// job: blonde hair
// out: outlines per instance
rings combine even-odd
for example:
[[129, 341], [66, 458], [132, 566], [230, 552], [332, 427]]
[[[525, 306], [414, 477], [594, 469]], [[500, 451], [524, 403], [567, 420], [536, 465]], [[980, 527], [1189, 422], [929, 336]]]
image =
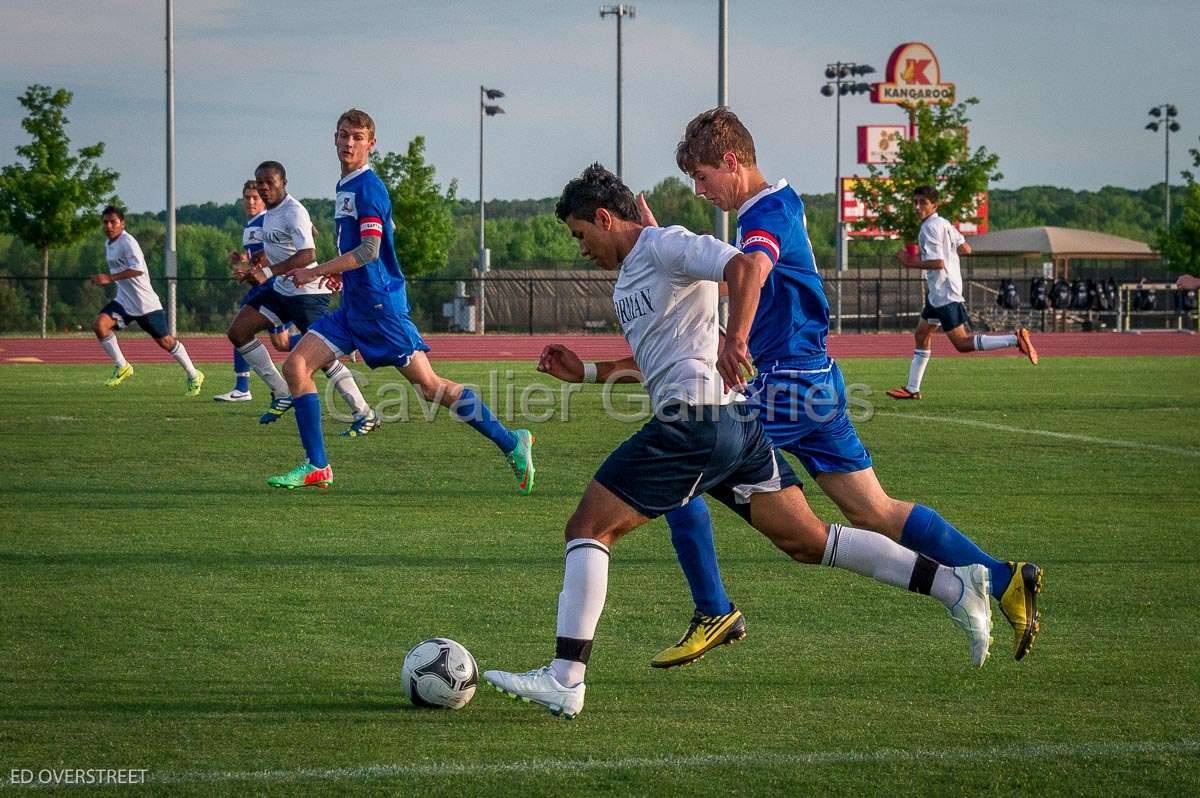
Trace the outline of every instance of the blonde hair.
[[756, 159], [753, 138], [749, 132], [736, 115], [726, 107], [721, 106], [702, 113], [688, 123], [683, 138], [676, 147], [676, 159], [678, 167], [689, 175], [699, 166], [719, 166], [726, 152], [732, 152], [743, 166], [756, 166]]

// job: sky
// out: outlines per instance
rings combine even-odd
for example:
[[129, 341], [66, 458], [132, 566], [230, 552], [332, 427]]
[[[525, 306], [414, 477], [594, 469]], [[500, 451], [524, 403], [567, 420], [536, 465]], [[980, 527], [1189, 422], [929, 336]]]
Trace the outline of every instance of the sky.
[[[479, 196], [479, 85], [502, 89], [505, 114], [485, 120], [485, 198], [553, 197], [592, 160], [615, 166], [616, 28], [614, 17], [600, 19], [598, 2], [478, 2], [470, 1], [178, 0], [175, 11], [177, 203], [231, 202], [261, 160], [277, 159], [287, 166], [290, 192], [301, 197], [331, 196], [339, 173], [331, 137], [338, 114], [355, 105], [375, 117], [381, 151], [399, 151], [420, 134], [441, 184], [457, 179], [459, 196]], [[1179, 107], [1182, 130], [1172, 138], [1171, 180], [1177, 180], [1189, 147], [1200, 146], [1200, 51], [1195, 46], [1200, 6], [1195, 0], [1085, 1], [820, 2], [729, 0], [729, 103], [754, 134], [761, 168], [771, 181], [784, 176], [804, 193], [833, 191], [836, 102], [819, 94], [825, 65], [838, 60], [872, 64], [881, 74], [894, 47], [909, 40], [929, 44], [960, 97], [976, 96], [969, 141], [1000, 154], [1001, 186], [1053, 185], [1079, 189], [1148, 186], [1163, 181], [1163, 136], [1144, 130], [1149, 107], [1169, 101]], [[33, 82], [73, 91], [69, 132], [76, 147], [105, 142], [104, 165], [119, 171], [118, 194], [133, 211], [165, 207], [165, 2], [161, 0], [0, 0], [0, 165], [17, 161], [13, 148], [26, 140], [17, 97]], [[624, 178], [637, 191], [677, 174], [672, 151], [688, 119], [717, 103], [717, 0], [639, 0], [634, 18], [624, 20]], [[900, 123], [900, 111], [861, 95], [842, 98], [842, 174], [855, 173], [855, 125]]]

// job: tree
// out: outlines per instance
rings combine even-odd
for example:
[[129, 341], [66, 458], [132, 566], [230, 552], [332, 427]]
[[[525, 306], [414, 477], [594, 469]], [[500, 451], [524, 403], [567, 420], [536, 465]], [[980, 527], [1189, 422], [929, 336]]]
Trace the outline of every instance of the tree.
[[64, 112], [73, 98], [69, 91], [34, 84], [18, 100], [28, 113], [21, 125], [33, 140], [15, 149], [28, 165], [12, 164], [0, 169], [0, 224], [42, 255], [41, 335], [45, 338], [48, 300], [49, 255], [51, 248], [70, 245], [98, 226], [98, 210], [107, 202], [117, 203], [116, 197], [110, 195], [120, 174], [99, 167], [96, 162], [104, 152], [103, 142], [82, 148], [73, 156], [65, 127], [69, 122]]
[[677, 176], [669, 176], [654, 186], [646, 195], [647, 203], [654, 213], [659, 224], [663, 226], [680, 225], [696, 233], [711, 233], [714, 226], [714, 206], [695, 194], [692, 188]]
[[390, 152], [384, 155], [372, 154], [371, 166], [387, 187], [393, 204], [394, 242], [397, 256], [406, 273], [415, 275], [435, 271], [446, 266], [450, 248], [454, 241], [455, 233], [452, 211], [457, 188], [456, 181], [452, 181], [444, 196], [439, 185], [434, 182], [435, 168], [424, 159], [425, 139], [418, 135], [409, 144], [405, 154]]
[[[1186, 182], [1182, 211], [1165, 236], [1161, 231], [1156, 238], [1156, 246], [1175, 270], [1194, 273], [1200, 269], [1200, 184], [1191, 170], [1185, 170], [1181, 173]], [[1188, 151], [1192, 157], [1194, 167], [1200, 168], [1200, 149], [1193, 148]]]
[[967, 107], [978, 103], [978, 99], [970, 98], [961, 103], [921, 104], [904, 106], [917, 130], [917, 136], [899, 142], [898, 161], [883, 166], [868, 165], [869, 178], [860, 182], [855, 189], [856, 196], [877, 219], [855, 223], [858, 229], [873, 227], [898, 232], [908, 242], [916, 241], [921, 223], [912, 207], [912, 192], [920, 185], [935, 186], [940, 194], [939, 215], [951, 221], [979, 221], [975, 213], [975, 196], [987, 188], [989, 182], [1004, 177], [996, 169], [1000, 157], [980, 147], [971, 153], [967, 144]]

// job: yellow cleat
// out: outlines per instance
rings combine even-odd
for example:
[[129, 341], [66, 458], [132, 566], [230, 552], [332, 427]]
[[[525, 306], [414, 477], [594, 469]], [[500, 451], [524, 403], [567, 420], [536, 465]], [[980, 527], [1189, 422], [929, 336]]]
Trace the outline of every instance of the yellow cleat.
[[131, 364], [126, 363], [123, 367], [115, 367], [111, 377], [106, 380], [104, 384], [108, 387], [113, 388], [118, 386], [135, 373]]
[[202, 371], [196, 370], [194, 376], [188, 378], [185, 391], [185, 395], [190, 396], [198, 396], [205, 379], [205, 375]]
[[704, 615], [697, 608], [686, 633], [675, 645], [660, 652], [651, 660], [651, 666], [657, 668], [669, 668], [689, 664], [701, 658], [712, 649], [720, 645], [730, 644], [746, 637], [746, 625], [743, 613], [734, 606], [728, 614], [717, 616]]
[[1031, 650], [1040, 630], [1040, 612], [1037, 607], [1037, 597], [1042, 588], [1044, 570], [1032, 563], [1022, 562], [1008, 562], [1013, 571], [1013, 575], [1000, 600], [1001, 612], [1014, 629], [1014, 658], [1019, 661]]

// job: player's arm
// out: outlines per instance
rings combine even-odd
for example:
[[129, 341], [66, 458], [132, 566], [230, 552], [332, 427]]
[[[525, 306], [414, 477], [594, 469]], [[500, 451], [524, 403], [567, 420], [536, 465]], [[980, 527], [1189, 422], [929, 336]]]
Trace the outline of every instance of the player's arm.
[[729, 318], [721, 351], [718, 357], [717, 367], [728, 388], [738, 388], [746, 385], [745, 376], [753, 373], [753, 366], [748, 347], [749, 333], [758, 307], [761, 290], [773, 266], [770, 256], [763, 251], [742, 252], [729, 260], [724, 267], [724, 278], [729, 290]]
[[287, 275], [297, 270], [305, 271], [307, 267], [315, 261], [315, 248], [310, 247], [299, 250], [284, 260], [272, 265], [264, 264], [254, 270], [255, 282], [264, 282], [272, 276]]
[[90, 281], [94, 284], [99, 285], [104, 285], [136, 277], [144, 273], [143, 271], [131, 268], [127, 268], [119, 272], [113, 274], [107, 273], [101, 273], [93, 276]]
[[968, 255], [972, 253], [972, 250], [969, 244], [964, 241], [957, 246], [956, 250], [959, 255]]
[[[537, 370], [555, 377], [566, 382], [610, 382], [630, 383], [642, 381], [642, 375], [633, 357], [628, 357], [617, 360], [592, 363], [586, 363], [567, 347], [552, 343], [544, 349], [539, 359]], [[590, 373], [593, 368], [595, 373]]]
[[363, 216], [358, 219], [360, 231], [360, 244], [348, 252], [335, 257], [302, 274], [293, 274], [292, 279], [299, 285], [303, 285], [314, 280], [334, 276], [360, 267], [378, 258], [382, 242], [383, 224], [380, 218], [372, 216]]

